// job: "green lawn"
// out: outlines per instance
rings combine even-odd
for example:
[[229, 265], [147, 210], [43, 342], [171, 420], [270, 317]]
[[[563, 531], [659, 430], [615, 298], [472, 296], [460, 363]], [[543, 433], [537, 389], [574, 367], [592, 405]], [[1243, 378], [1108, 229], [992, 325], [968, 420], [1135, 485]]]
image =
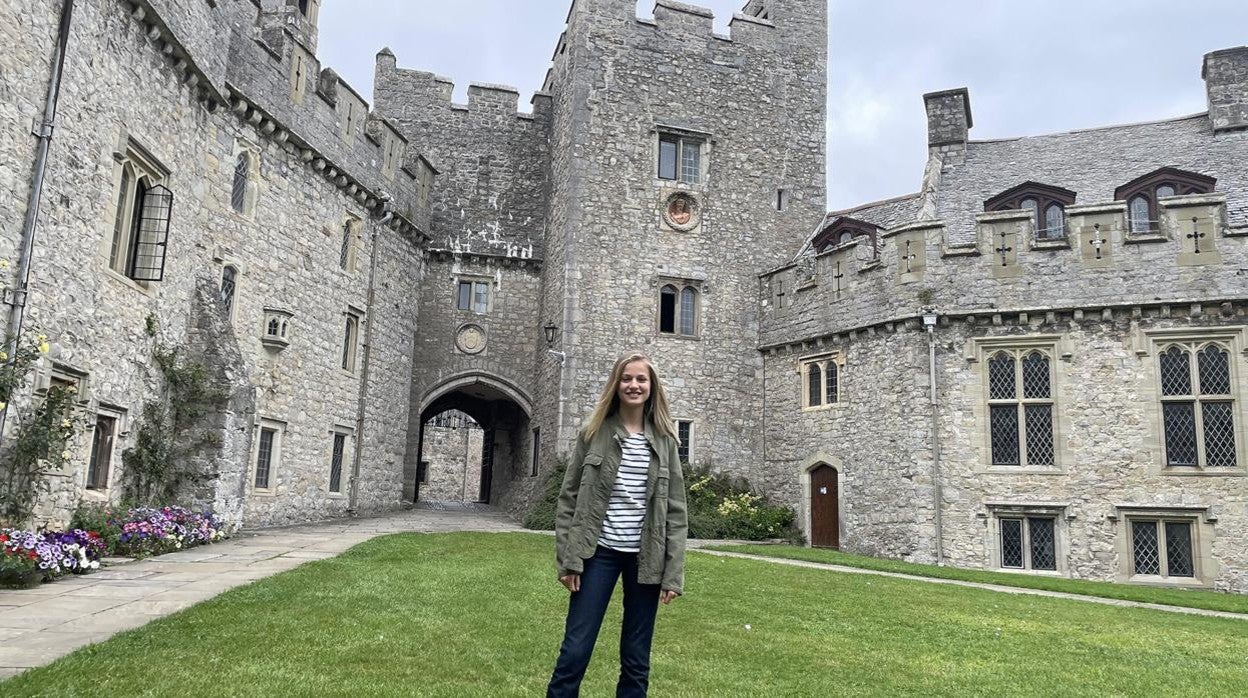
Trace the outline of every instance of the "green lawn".
[[828, 549], [817, 549], [790, 545], [747, 544], [743, 545], [712, 545], [708, 549], [778, 558], [800, 560], [921, 576], [1053, 591], [1123, 600], [1248, 614], [1248, 595], [1189, 589], [1160, 587], [1081, 580], [1005, 572], [997, 572], [913, 563], [854, 554]]
[[[660, 610], [653, 661], [652, 696], [958, 695], [1240, 695], [1248, 681], [1248, 625], [1244, 622], [994, 592], [873, 576], [837, 573], [690, 553], [685, 597]], [[406, 534], [375, 539], [346, 553], [241, 588], [0, 684], [0, 696], [396, 695], [465, 696], [541, 695], [556, 655], [567, 597], [554, 579], [552, 539], [532, 534]], [[609, 616], [583, 695], [612, 695], [619, 605]]]

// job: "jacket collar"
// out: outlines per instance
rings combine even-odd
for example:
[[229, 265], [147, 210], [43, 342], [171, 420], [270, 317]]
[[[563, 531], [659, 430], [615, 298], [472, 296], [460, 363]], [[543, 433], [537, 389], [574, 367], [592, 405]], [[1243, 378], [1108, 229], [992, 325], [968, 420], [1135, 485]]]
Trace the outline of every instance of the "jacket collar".
[[[604, 427], [607, 427], [617, 440], [621, 442], [630, 436], [629, 432], [623, 425], [617, 414], [613, 414], [604, 421]], [[659, 449], [657, 434], [653, 427], [652, 422], [648, 419], [643, 419], [643, 432], [647, 441], [652, 449], [657, 453]]]

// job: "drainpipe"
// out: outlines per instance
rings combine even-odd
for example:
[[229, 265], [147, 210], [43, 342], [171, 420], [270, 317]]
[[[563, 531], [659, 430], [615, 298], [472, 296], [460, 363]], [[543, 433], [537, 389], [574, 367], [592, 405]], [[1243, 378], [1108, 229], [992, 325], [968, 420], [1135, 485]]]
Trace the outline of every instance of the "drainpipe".
[[380, 229], [389, 223], [394, 217], [392, 200], [386, 199], [383, 203], [385, 214], [374, 227], [371, 237], [369, 271], [366, 300], [366, 316], [365, 333], [361, 365], [361, 379], [357, 409], [356, 426], [356, 446], [353, 457], [348, 504], [348, 516], [357, 516], [359, 484], [364, 446], [366, 407], [368, 397], [372, 338], [375, 319], [375, 281], [377, 262], [377, 248]]
[[[10, 305], [6, 336], [15, 344], [22, 331], [27, 300], [32, 253], [37, 226], [48, 157], [52, 138], [74, 7], [74, 0], [64, 0], [59, 25], [57, 42], [52, 62], [52, 73], [48, 86], [42, 120], [35, 127], [33, 134], [37, 139], [37, 144], [33, 175], [21, 237], [19, 254], [11, 298], [7, 299]], [[0, 412], [0, 434], [2, 434], [7, 411], [7, 404]], [[10, 356], [15, 356], [17, 352], [9, 350]]]
[[928, 336], [929, 370], [931, 434], [933, 460], [932, 473], [936, 561], [938, 565], [944, 565], [942, 514], [941, 458], [941, 446], [939, 422], [939, 404], [936, 375], [936, 352], [935, 329], [937, 318], [935, 312], [926, 312], [922, 318]]

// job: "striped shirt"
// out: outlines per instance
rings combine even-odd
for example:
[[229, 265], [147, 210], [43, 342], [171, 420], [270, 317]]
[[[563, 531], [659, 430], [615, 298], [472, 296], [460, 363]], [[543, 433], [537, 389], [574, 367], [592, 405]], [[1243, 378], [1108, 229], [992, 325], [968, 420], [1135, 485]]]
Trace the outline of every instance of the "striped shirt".
[[622, 441], [622, 455], [601, 531], [599, 545], [622, 552], [640, 552], [642, 526], [645, 516], [647, 481], [651, 455], [648, 443], [644, 434], [635, 434]]

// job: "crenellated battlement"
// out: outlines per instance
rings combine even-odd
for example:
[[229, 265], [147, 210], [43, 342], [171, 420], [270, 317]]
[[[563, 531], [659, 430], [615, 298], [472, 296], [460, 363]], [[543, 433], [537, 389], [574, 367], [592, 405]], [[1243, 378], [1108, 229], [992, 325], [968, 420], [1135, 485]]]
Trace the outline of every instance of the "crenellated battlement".
[[1248, 229], [1231, 227], [1227, 213], [1227, 194], [1174, 196], [1160, 200], [1161, 217], [1154, 229], [1133, 231], [1126, 202], [1114, 201], [1071, 206], [1067, 210], [1067, 234], [1059, 236], [1038, 232], [1031, 212], [1019, 210], [974, 214], [975, 234], [970, 240], [954, 235], [944, 220], [916, 220], [806, 252], [793, 262], [761, 275], [766, 293], [763, 302], [766, 312], [762, 345], [769, 346], [858, 330], [934, 309], [939, 315], [1018, 314], [1044, 317], [1044, 308], [1126, 308], [1165, 305], [1185, 308], [1198, 299], [1211, 308], [1248, 304]]
[[387, 48], [378, 53], [375, 66], [375, 83], [378, 94], [386, 93], [385, 99], [395, 98], [404, 103], [406, 108], [452, 110], [463, 115], [484, 111], [495, 116], [510, 115], [520, 124], [550, 118], [549, 96], [541, 92], [535, 93], [531, 100], [532, 109], [527, 112], [519, 110], [519, 92], [516, 88], [505, 85], [472, 82], [468, 88], [468, 104], [458, 104], [453, 101], [455, 85], [451, 79], [426, 71], [398, 67], [395, 55]]

